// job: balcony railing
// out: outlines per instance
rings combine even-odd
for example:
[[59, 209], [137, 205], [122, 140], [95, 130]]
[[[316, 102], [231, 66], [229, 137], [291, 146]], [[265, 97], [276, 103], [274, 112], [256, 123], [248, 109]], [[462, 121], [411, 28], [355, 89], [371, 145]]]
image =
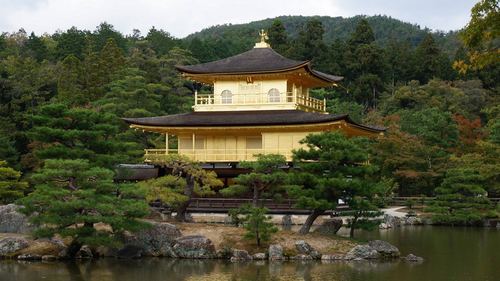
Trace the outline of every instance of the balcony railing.
[[325, 100], [321, 100], [307, 96], [290, 92], [280, 93], [278, 95], [272, 96], [267, 93], [256, 93], [236, 94], [232, 94], [230, 98], [223, 99], [221, 95], [207, 94], [195, 94], [195, 106], [212, 105], [295, 105], [300, 106], [317, 111], [326, 111], [326, 104]]
[[206, 162], [229, 162], [252, 161], [256, 160], [256, 155], [261, 154], [281, 154], [289, 161], [291, 161], [292, 155], [291, 150], [285, 149], [193, 149], [145, 149], [145, 153], [144, 158], [145, 162], [156, 163], [161, 163], [164, 158], [169, 154], [179, 154], [184, 155], [195, 161]]

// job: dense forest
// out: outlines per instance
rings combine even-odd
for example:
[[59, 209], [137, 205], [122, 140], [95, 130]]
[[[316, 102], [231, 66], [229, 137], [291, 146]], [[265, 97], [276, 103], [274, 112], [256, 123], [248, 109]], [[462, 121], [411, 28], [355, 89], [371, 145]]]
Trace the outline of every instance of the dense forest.
[[[346, 77], [337, 87], [314, 90], [312, 94], [319, 98], [326, 98], [329, 113], [349, 113], [354, 121], [388, 128], [385, 136], [372, 145], [370, 162], [377, 164], [379, 176], [394, 181], [394, 192], [400, 195], [435, 195], [449, 187], [450, 182], [462, 182], [459, 189], [450, 192], [479, 195], [500, 196], [500, 115], [499, 90], [500, 64], [496, 53], [489, 57], [480, 57], [484, 50], [477, 41], [489, 40], [498, 45], [498, 6], [493, 24], [490, 38], [472, 38], [468, 31], [434, 32], [384, 16], [342, 18], [338, 17], [282, 17], [237, 25], [214, 26], [183, 38], [175, 38], [166, 31], [152, 27], [145, 35], [136, 29], [132, 34], [123, 34], [107, 23], [102, 23], [93, 31], [74, 28], [52, 34], [27, 34], [24, 30], [0, 35], [0, 158], [3, 172], [16, 181], [20, 178], [31, 184], [16, 184], [17, 193], [0, 186], [1, 201], [9, 202], [30, 192], [40, 180], [70, 168], [76, 171], [95, 169], [108, 180], [113, 176], [107, 173], [118, 163], [140, 163], [143, 149], [161, 144], [160, 136], [129, 130], [120, 117], [140, 117], [181, 113], [191, 110], [194, 88], [210, 89], [182, 78], [173, 66], [180, 64], [192, 64], [227, 57], [250, 49], [257, 39], [259, 28], [267, 29], [271, 46], [284, 56], [299, 60], [311, 60], [314, 67], [322, 71]], [[125, 185], [122, 193], [135, 196]], [[123, 209], [135, 206], [122, 205]]]

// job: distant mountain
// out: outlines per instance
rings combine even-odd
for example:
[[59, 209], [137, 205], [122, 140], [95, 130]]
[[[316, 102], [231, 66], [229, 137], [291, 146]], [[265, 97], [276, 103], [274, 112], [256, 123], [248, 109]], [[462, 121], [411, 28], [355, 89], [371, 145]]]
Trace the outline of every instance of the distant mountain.
[[327, 43], [331, 43], [334, 39], [344, 39], [348, 38], [355, 28], [360, 19], [365, 18], [370, 24], [374, 32], [377, 44], [383, 45], [393, 39], [398, 40], [407, 40], [414, 46], [418, 45], [425, 35], [425, 34], [431, 32], [443, 51], [452, 56], [460, 45], [456, 31], [446, 32], [433, 32], [426, 28], [386, 16], [377, 15], [379, 16], [357, 16], [346, 18], [340, 17], [318, 16], [311, 17], [301, 16], [282, 16], [275, 18], [270, 18], [245, 24], [229, 24], [213, 26], [187, 36], [184, 40], [189, 41], [195, 38], [202, 40], [222, 40], [230, 42], [236, 48], [238, 52], [246, 50], [252, 47], [254, 43], [258, 38], [258, 30], [269, 28], [275, 19], [281, 20], [291, 38], [295, 38], [307, 21], [313, 18], [319, 19], [323, 24], [325, 30], [324, 39]]

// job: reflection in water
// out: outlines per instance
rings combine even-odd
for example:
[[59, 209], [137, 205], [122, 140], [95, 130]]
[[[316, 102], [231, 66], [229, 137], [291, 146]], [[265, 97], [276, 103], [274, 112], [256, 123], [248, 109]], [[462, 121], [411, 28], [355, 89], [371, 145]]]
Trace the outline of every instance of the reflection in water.
[[370, 262], [366, 261], [354, 262], [320, 261], [275, 262], [259, 261], [238, 263], [216, 260], [182, 260], [154, 258], [138, 260], [103, 259], [91, 261], [61, 262], [0, 261], [0, 281], [31, 281], [36, 280], [65, 281], [69, 280], [80, 281], [145, 281], [164, 280], [169, 281], [242, 280], [246, 281], [263, 280], [304, 280], [308, 281], [325, 280], [359, 281], [364, 280], [404, 281], [445, 280], [500, 280], [500, 256], [497, 252], [500, 248], [500, 230], [472, 228], [418, 227], [407, 227], [393, 230], [361, 234], [366, 239], [381, 239], [389, 241], [399, 247], [403, 254], [413, 253], [425, 257], [426, 261], [418, 265], [402, 261], [388, 262]]

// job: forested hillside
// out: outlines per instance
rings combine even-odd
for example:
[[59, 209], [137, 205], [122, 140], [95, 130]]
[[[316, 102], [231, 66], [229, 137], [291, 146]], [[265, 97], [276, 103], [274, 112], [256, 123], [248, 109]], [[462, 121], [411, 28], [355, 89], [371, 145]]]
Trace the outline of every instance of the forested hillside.
[[362, 19], [366, 19], [372, 28], [375, 36], [375, 42], [379, 45], [383, 46], [394, 40], [399, 41], [405, 41], [414, 47], [420, 43], [427, 33], [432, 33], [436, 41], [445, 53], [453, 55], [461, 44], [458, 39], [456, 31], [437, 31], [433, 32], [426, 28], [422, 28], [418, 25], [404, 22], [387, 16], [377, 16], [358, 16], [345, 18], [341, 17], [316, 16], [312, 17], [298, 16], [283, 16], [242, 24], [230, 24], [213, 26], [187, 36], [185, 39], [188, 42], [195, 39], [205, 41], [221, 41], [225, 43], [227, 48], [226, 53], [233, 54], [239, 53], [253, 46], [256, 30], [265, 29], [269, 28], [275, 19], [283, 23], [287, 34], [290, 38], [294, 39], [298, 38], [302, 28], [310, 19], [319, 20], [324, 28], [324, 39], [325, 43], [330, 44], [337, 39], [344, 40], [348, 38], [354, 31], [358, 22]]
[[[312, 95], [326, 99], [330, 113], [349, 113], [355, 121], [388, 127], [386, 135], [374, 144], [371, 158], [382, 176], [394, 181], [394, 191], [402, 195], [434, 195], [443, 182], [472, 177], [479, 184], [464, 193], [498, 195], [500, 178], [500, 146], [499, 62], [496, 56], [485, 57], [478, 67], [473, 67], [479, 54], [484, 54], [491, 44], [478, 45], [485, 38], [473, 39], [474, 44], [458, 44], [456, 33], [435, 33], [385, 16], [365, 17], [359, 16], [350, 18], [310, 17], [283, 17], [245, 24], [212, 27], [182, 39], [172, 37], [167, 31], [153, 28], [143, 35], [139, 31], [126, 35], [115, 30], [111, 24], [103, 23], [92, 31], [73, 28], [53, 34], [37, 35], [24, 32], [4, 33], [0, 36], [0, 160], [7, 160], [7, 165], [21, 171], [24, 179], [31, 179], [32, 174], [36, 175], [48, 160], [83, 160], [70, 165], [109, 169], [118, 163], [140, 163], [143, 148], [161, 145], [161, 136], [129, 130], [120, 117], [139, 117], [188, 112], [191, 108], [194, 88], [210, 89], [182, 78], [174, 68], [175, 64], [193, 64], [229, 56], [250, 49], [257, 39], [259, 29], [268, 29], [270, 46], [285, 56], [300, 60], [312, 60], [314, 68], [346, 77], [338, 87], [314, 90]], [[493, 24], [486, 27], [491, 28], [494, 40], [498, 40], [498, 32]], [[64, 163], [52, 162], [54, 169], [64, 169]]]

